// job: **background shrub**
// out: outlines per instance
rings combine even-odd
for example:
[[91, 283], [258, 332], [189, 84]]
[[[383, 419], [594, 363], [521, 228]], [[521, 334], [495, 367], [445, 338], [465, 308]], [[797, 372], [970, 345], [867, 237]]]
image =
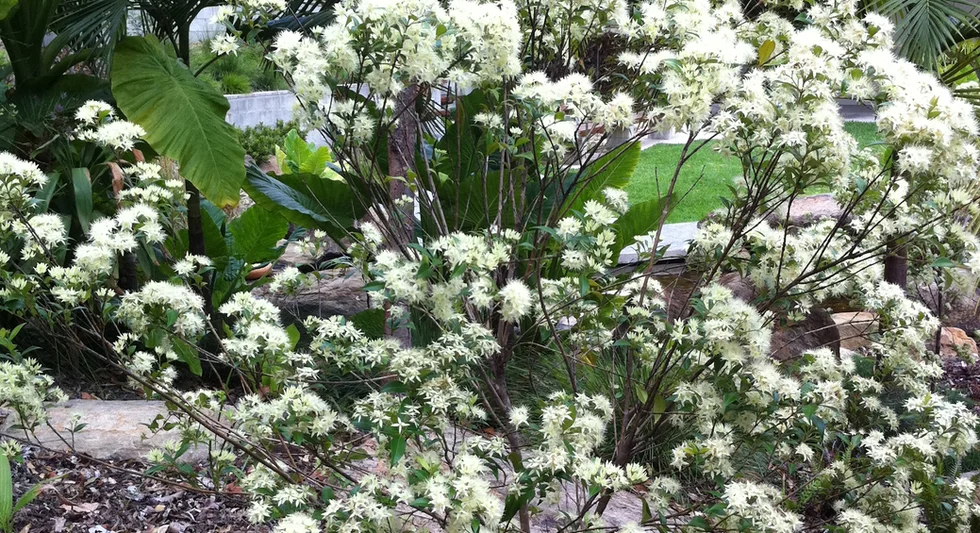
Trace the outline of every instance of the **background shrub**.
[[239, 140], [246, 153], [252, 157], [256, 162], [261, 163], [266, 161], [275, 154], [277, 144], [282, 144], [283, 140], [290, 131], [295, 129], [300, 133], [300, 137], [305, 137], [306, 131], [300, 129], [296, 121], [285, 122], [280, 120], [274, 126], [260, 125], [240, 130]]

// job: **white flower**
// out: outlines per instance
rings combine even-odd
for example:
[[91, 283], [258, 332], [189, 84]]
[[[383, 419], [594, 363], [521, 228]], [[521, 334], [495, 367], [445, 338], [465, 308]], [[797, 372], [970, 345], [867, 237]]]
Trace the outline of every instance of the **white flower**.
[[530, 291], [523, 281], [516, 279], [512, 279], [507, 284], [498, 294], [501, 302], [501, 315], [504, 320], [512, 321], [516, 321], [530, 312], [533, 303], [532, 296]]
[[305, 513], [296, 512], [289, 515], [282, 519], [274, 528], [274, 533], [321, 533], [320, 523]]
[[624, 214], [629, 208], [629, 203], [628, 194], [624, 191], [620, 189], [610, 188], [605, 188], [603, 191], [606, 201], [614, 210], [620, 214]]
[[114, 121], [109, 123], [101, 125], [95, 130], [88, 130], [80, 132], [79, 136], [82, 140], [91, 141], [119, 150], [125, 151], [133, 148], [137, 140], [146, 134], [145, 130], [140, 126], [130, 122], [124, 121]]
[[246, 512], [246, 516], [249, 522], [256, 525], [266, 522], [271, 516], [272, 508], [268, 502], [260, 500], [253, 502]]
[[86, 125], [93, 125], [98, 122], [103, 118], [114, 115], [113, 108], [108, 104], [104, 102], [95, 100], [90, 100], [76, 110], [75, 119], [80, 122]]
[[566, 240], [579, 235], [582, 229], [582, 223], [577, 218], [571, 217], [565, 217], [559, 221], [556, 230], [558, 236]]
[[213, 24], [223, 24], [231, 19], [235, 14], [235, 9], [233, 6], [226, 5], [217, 7], [214, 15], [210, 18], [209, 22]]
[[526, 406], [520, 406], [512, 408], [509, 414], [510, 422], [514, 427], [518, 428], [529, 423], [529, 412]]
[[238, 38], [231, 34], [225, 34], [216, 37], [211, 40], [210, 45], [211, 51], [216, 55], [230, 54], [237, 55], [240, 45]]

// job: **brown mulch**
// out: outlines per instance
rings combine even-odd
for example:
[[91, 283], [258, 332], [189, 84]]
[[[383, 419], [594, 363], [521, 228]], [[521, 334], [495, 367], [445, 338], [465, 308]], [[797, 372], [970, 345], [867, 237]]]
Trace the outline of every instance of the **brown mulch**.
[[946, 383], [951, 389], [955, 389], [976, 403], [980, 404], [980, 362], [972, 364], [968, 363], [957, 357], [951, 357], [944, 360], [943, 364], [945, 371], [944, 379]]
[[[48, 485], [37, 499], [18, 513], [15, 520], [15, 531], [23, 533], [37, 532], [68, 533], [231, 533], [246, 532], [267, 533], [270, 528], [253, 526], [244, 518], [248, 503], [243, 496], [235, 494], [207, 494], [187, 490], [79, 458], [49, 453], [26, 447], [22, 464], [12, 463], [14, 493], [18, 497], [41, 479], [60, 478]], [[146, 468], [138, 463], [126, 462], [113, 465], [139, 472]]]

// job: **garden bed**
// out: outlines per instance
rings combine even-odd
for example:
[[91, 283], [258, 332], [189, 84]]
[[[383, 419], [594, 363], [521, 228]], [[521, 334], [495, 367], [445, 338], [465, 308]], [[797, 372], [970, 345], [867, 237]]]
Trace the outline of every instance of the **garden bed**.
[[234, 493], [211, 494], [188, 490], [141, 476], [146, 467], [138, 462], [107, 463], [90, 461], [77, 457], [43, 451], [33, 447], [26, 447], [23, 464], [13, 463], [12, 468], [15, 495], [19, 495], [39, 481], [60, 477], [59, 482], [48, 485], [37, 499], [20, 512], [15, 523], [17, 531], [80, 533], [131, 532], [164, 533], [197, 533], [268, 532], [269, 528], [252, 526], [245, 517], [247, 503], [243, 497]]

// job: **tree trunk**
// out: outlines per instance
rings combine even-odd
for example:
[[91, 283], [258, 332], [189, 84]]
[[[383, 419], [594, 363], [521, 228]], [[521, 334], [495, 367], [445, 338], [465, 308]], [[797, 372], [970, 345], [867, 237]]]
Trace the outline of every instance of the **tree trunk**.
[[[411, 85], [398, 93], [395, 109], [396, 125], [388, 140], [388, 176], [405, 179], [391, 181], [389, 185], [389, 194], [393, 203], [405, 195], [413, 195], [406, 180], [414, 165], [419, 119], [415, 109], [416, 100], [419, 96], [419, 89], [417, 85]], [[396, 218], [393, 222], [392, 230], [399, 235], [400, 245], [410, 243], [414, 228], [414, 207], [408, 206], [402, 209], [395, 207], [392, 214]]]
[[900, 286], [904, 291], [907, 287], [908, 262], [907, 255], [907, 249], [903, 241], [897, 240], [889, 242], [884, 264], [884, 281]]
[[[502, 351], [491, 357], [490, 366], [493, 382], [489, 384], [495, 393], [492, 395], [505, 418], [509, 415], [512, 405], [506, 380], [506, 368], [509, 357]], [[520, 438], [514, 428], [507, 428], [506, 438], [513, 453], [522, 458]], [[530, 515], [527, 506], [523, 504], [518, 513], [522, 533], [530, 533]]]
[[[414, 204], [398, 207], [395, 202], [403, 196], [413, 194], [407, 183], [408, 174], [414, 167], [418, 125], [418, 116], [415, 110], [415, 103], [419, 93], [419, 86], [411, 85], [402, 90], [397, 96], [395, 108], [396, 126], [388, 138], [388, 176], [404, 179], [392, 179], [389, 184], [389, 192], [391, 211], [388, 215], [388, 222], [395, 241], [393, 248], [408, 250], [406, 245], [412, 241], [414, 230]], [[394, 328], [391, 334], [404, 347], [410, 347], [412, 343], [410, 330], [405, 327]], [[407, 315], [407, 308], [402, 315]]]
[[[199, 190], [189, 181], [185, 181], [185, 185], [189, 195], [187, 202], [188, 244], [188, 252], [203, 257], [207, 257], [201, 209], [201, 196]], [[207, 282], [202, 289], [201, 295], [204, 300], [204, 310], [210, 320], [214, 321], [213, 310], [213, 303], [211, 297], [211, 285]]]

